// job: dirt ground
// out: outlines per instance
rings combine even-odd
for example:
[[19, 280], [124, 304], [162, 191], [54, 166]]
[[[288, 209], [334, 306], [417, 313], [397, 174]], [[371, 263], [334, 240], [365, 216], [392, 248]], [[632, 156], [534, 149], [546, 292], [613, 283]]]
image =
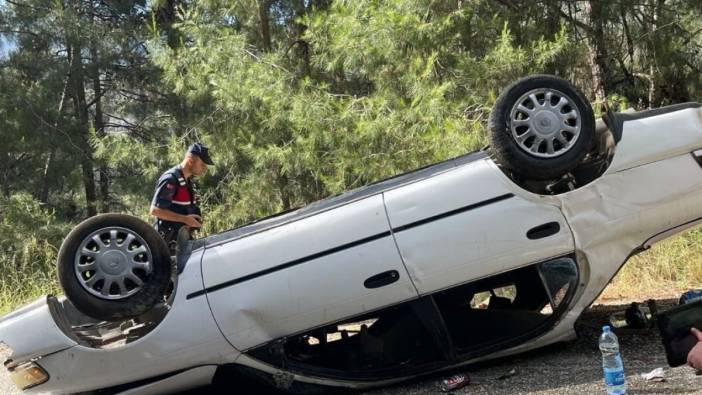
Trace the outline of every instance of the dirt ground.
[[[602, 380], [601, 357], [596, 344], [602, 325], [607, 323], [609, 316], [615, 312], [622, 312], [629, 304], [594, 305], [584, 313], [576, 326], [579, 336], [577, 340], [557, 344], [517, 356], [504, 358], [493, 362], [468, 367], [452, 373], [467, 372], [473, 384], [453, 392], [455, 394], [512, 394], [516, 395], [523, 394], [605, 394]], [[621, 328], [617, 333], [624, 362], [628, 389], [627, 394], [702, 394], [702, 376], [696, 375], [694, 370], [686, 366], [670, 369], [666, 363], [664, 350], [661, 344], [657, 329], [634, 330]], [[441, 393], [439, 386], [441, 379], [449, 374], [441, 374], [415, 381], [381, 389], [356, 393], [360, 395], [420, 395]], [[243, 388], [236, 383], [227, 383], [224, 387], [216, 388], [210, 387], [188, 392], [193, 394], [274, 393], [260, 388]], [[644, 380], [640, 375], [659, 367], [664, 367], [665, 382], [653, 382]], [[4, 369], [0, 378], [0, 393], [10, 395], [21, 394], [12, 386]], [[659, 306], [673, 305], [674, 300], [660, 300]]]
[[[597, 343], [602, 325], [606, 324], [611, 313], [622, 312], [629, 304], [595, 305], [584, 313], [576, 326], [579, 336], [577, 340], [557, 344], [521, 355], [505, 358], [486, 365], [470, 367], [463, 370], [468, 373], [473, 384], [453, 392], [457, 394], [554, 394], [606, 394], [602, 381], [601, 358]], [[634, 330], [630, 329], [621, 329], [616, 331], [620, 341], [620, 351], [623, 357], [628, 388], [627, 394], [702, 394], [702, 376], [698, 376], [694, 370], [686, 366], [671, 368], [667, 366], [665, 354], [657, 329]], [[435, 377], [417, 382], [394, 387], [365, 392], [365, 395], [395, 395], [434, 394], [441, 393], [439, 386], [442, 377]], [[659, 367], [664, 367], [665, 382], [646, 381], [640, 375]], [[673, 305], [674, 300], [660, 300], [659, 306]], [[511, 371], [515, 373], [509, 377], [501, 379]]]

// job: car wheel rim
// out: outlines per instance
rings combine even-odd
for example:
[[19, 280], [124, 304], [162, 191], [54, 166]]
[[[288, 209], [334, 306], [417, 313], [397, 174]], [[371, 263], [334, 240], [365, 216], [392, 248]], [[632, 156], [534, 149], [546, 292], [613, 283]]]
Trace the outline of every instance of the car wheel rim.
[[565, 154], [574, 146], [580, 136], [581, 128], [581, 114], [571, 98], [563, 93], [556, 90], [542, 88], [527, 92], [519, 98], [511, 109], [509, 123], [512, 136], [520, 148], [530, 155], [542, 158], [553, 158]]
[[86, 237], [80, 244], [75, 257], [75, 273], [82, 287], [91, 294], [101, 299], [118, 300], [126, 298], [138, 292], [144, 285], [148, 276], [152, 270], [152, 253], [143, 238], [129, 229], [117, 227], [108, 227], [97, 230]]

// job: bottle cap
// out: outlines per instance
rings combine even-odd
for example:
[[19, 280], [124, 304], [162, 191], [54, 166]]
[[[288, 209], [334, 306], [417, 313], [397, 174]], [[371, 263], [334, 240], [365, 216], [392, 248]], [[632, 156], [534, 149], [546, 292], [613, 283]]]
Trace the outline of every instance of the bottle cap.
[[610, 332], [610, 328], [611, 329], [609, 325], [606, 325], [602, 327], [603, 332]]

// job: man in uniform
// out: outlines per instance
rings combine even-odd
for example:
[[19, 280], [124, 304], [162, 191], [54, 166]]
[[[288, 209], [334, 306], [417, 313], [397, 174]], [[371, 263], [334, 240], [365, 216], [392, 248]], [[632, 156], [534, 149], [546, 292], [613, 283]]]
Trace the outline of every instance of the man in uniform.
[[214, 165], [209, 155], [208, 148], [200, 143], [190, 145], [182, 162], [163, 173], [158, 180], [154, 196], [151, 203], [150, 214], [158, 218], [155, 227], [167, 243], [171, 251], [171, 255], [175, 255], [175, 249], [179, 231], [184, 226], [190, 231], [201, 227], [202, 218], [200, 210], [195, 201], [195, 197], [191, 179], [195, 176], [201, 176], [206, 173], [208, 165]]

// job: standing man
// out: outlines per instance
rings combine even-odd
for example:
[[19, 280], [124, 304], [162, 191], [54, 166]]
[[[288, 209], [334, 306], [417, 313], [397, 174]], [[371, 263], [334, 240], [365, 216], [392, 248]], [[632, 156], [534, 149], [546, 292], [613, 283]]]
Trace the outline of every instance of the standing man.
[[200, 209], [195, 203], [195, 197], [192, 182], [192, 177], [205, 175], [208, 165], [214, 165], [209, 155], [208, 148], [200, 143], [196, 143], [189, 146], [184, 158], [180, 164], [168, 170], [161, 175], [157, 183], [155, 193], [151, 203], [150, 215], [157, 216], [156, 229], [167, 243], [172, 255], [174, 255], [179, 231], [184, 225], [190, 230], [200, 228], [202, 220]]

